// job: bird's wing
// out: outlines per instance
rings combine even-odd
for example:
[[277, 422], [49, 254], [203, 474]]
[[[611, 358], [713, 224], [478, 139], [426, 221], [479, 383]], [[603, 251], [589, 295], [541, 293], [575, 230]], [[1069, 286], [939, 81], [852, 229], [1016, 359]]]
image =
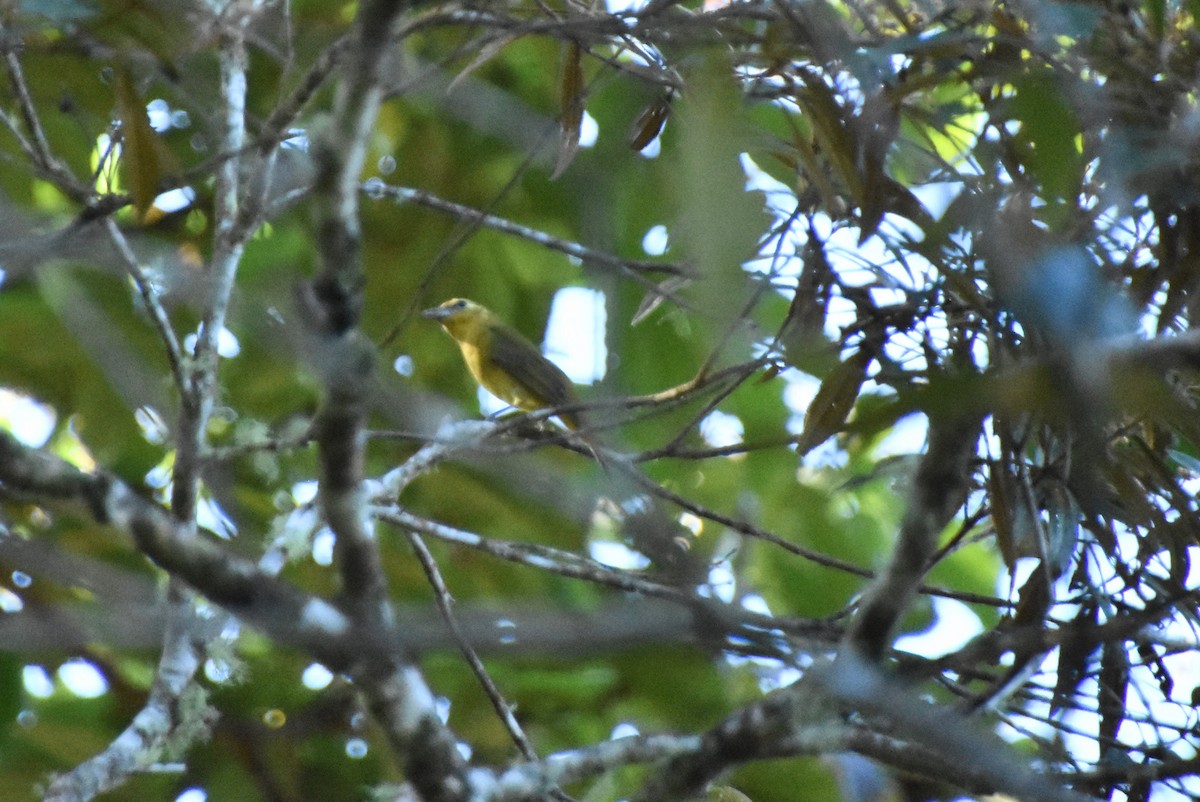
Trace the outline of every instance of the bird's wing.
[[491, 359], [514, 379], [526, 386], [531, 393], [544, 401], [547, 407], [555, 407], [571, 403], [576, 399], [570, 380], [559, 368], [543, 356], [540, 351], [516, 331], [504, 326], [492, 330]]

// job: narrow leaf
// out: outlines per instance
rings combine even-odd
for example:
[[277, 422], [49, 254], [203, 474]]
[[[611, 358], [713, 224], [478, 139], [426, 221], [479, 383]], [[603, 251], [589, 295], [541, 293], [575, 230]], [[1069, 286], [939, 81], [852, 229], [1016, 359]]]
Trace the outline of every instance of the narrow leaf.
[[122, 164], [125, 182], [134, 200], [134, 205], [139, 217], [144, 217], [158, 195], [163, 178], [175, 170], [169, 153], [150, 124], [145, 101], [139, 94], [128, 71], [123, 69], [118, 74], [116, 89], [122, 136]]
[[1014, 485], [1014, 479], [1010, 476], [1001, 462], [992, 460], [988, 473], [989, 510], [999, 549], [1006, 566], [1011, 570], [1017, 560], [1021, 555], [1018, 549], [1014, 523], [1014, 510], [1017, 503], [1018, 493]]
[[632, 319], [630, 325], [637, 325], [651, 314], [666, 300], [681, 289], [691, 283], [692, 279], [684, 276], [673, 276], [662, 281], [647, 291]]
[[584, 110], [584, 77], [582, 67], [582, 50], [577, 43], [571, 42], [565, 48], [560, 87], [561, 114], [560, 119], [561, 131], [557, 163], [551, 177], [553, 179], [563, 174], [572, 162], [578, 150]]
[[1087, 676], [1087, 668], [1090, 660], [1100, 647], [1093, 638], [1086, 635], [1098, 622], [1098, 609], [1094, 601], [1081, 606], [1074, 619], [1067, 629], [1078, 636], [1065, 639], [1059, 648], [1057, 679], [1051, 704], [1051, 714], [1069, 708], [1079, 686]]
[[796, 440], [799, 454], [804, 455], [833, 435], [842, 430], [864, 383], [872, 357], [863, 350], [859, 350], [832, 370], [826, 377], [806, 413], [804, 428]]
[[648, 146], [661, 132], [670, 114], [672, 97], [669, 93], [655, 99], [650, 105], [645, 108], [634, 122], [628, 138], [629, 148], [639, 152]]
[[815, 351], [824, 352], [828, 350], [825, 332], [833, 273], [827, 259], [824, 244], [811, 231], [802, 255], [802, 267], [795, 291], [784, 323], [780, 332], [780, 342], [789, 364], [802, 370], [811, 367]]
[[500, 53], [509, 45], [521, 38], [521, 34], [505, 34], [492, 39], [484, 44], [472, 60], [452, 79], [446, 90], [447, 94], [453, 91], [462, 81]]
[[[1117, 733], [1126, 717], [1126, 697], [1130, 676], [1129, 657], [1123, 641], [1108, 641], [1103, 645], [1099, 678], [1100, 692], [1097, 697], [1100, 720], [1098, 731], [1100, 744], [1111, 744], [1115, 741]], [[1110, 750], [1112, 746], [1105, 746], [1105, 751]]]

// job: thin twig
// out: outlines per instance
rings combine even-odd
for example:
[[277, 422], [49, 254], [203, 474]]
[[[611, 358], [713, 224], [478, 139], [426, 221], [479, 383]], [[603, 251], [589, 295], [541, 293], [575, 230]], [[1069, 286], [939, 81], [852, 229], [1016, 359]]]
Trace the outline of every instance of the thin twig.
[[[671, 502], [700, 517], [720, 524], [749, 537], [770, 543], [814, 563], [865, 578], [875, 578], [876, 572], [791, 542], [779, 536], [748, 523], [705, 507], [664, 487], [638, 471], [632, 471], [628, 474], [643, 488], [655, 496]], [[922, 584], [918, 586], [919, 593], [994, 607], [1006, 607], [1010, 604], [1005, 600], [983, 595], [946, 589]]]
[[138, 291], [163, 344], [168, 362], [178, 391], [182, 394], [187, 392], [188, 388], [186, 371], [184, 365], [184, 353], [154, 285], [141, 269], [137, 258], [124, 234], [111, 217], [104, 217], [102, 224], [122, 260]]
[[[576, 554], [551, 547], [490, 538], [423, 518], [392, 504], [377, 505], [373, 512], [378, 519], [406, 531], [415, 531], [441, 541], [471, 548], [506, 561], [619, 590], [667, 600], [704, 613], [705, 626], [720, 626], [722, 635], [727, 634], [762, 643], [783, 633], [791, 637], [815, 642], [826, 648], [840, 630], [826, 622], [780, 618], [698, 596], [691, 591], [653, 581], [631, 572], [610, 567]], [[787, 651], [768, 647], [768, 651], [781, 657]]]
[[491, 199], [487, 209], [477, 210], [475, 215], [462, 218], [462, 223], [439, 249], [426, 270], [421, 282], [411, 295], [409, 302], [393, 328], [380, 342], [380, 348], [385, 347], [403, 332], [424, 301], [428, 289], [448, 261], [450, 255], [457, 251], [483, 224], [483, 218], [491, 216], [490, 212], [500, 204], [518, 185], [520, 181], [533, 164], [543, 145], [556, 128], [547, 126], [518, 167]]
[[[28, 87], [19, 59], [13, 50], [7, 50], [4, 54], [5, 63], [9, 73], [11, 83], [18, 100], [18, 106], [32, 142], [23, 141], [23, 145], [27, 150], [36, 166], [53, 181], [60, 190], [77, 202], [86, 203], [91, 193], [76, 178], [53, 154]], [[14, 130], [10, 123], [10, 130]]]
[[447, 587], [434, 558], [419, 534], [410, 531], [406, 534], [433, 590], [436, 604], [462, 654], [490, 701], [496, 713], [526, 760], [533, 761], [539, 759], [536, 751], [512, 713], [512, 706], [506, 701], [477, 654], [467, 639], [453, 611], [454, 600]]
[[349, 53], [352, 41], [349, 36], [343, 36], [322, 51], [290, 94], [276, 106], [256, 137], [253, 145], [264, 151], [271, 149], [287, 138], [287, 132], [311, 100], [326, 83]]
[[388, 197], [393, 200], [409, 202], [454, 215], [458, 218], [475, 222], [482, 226], [527, 239], [592, 265], [614, 269], [626, 274], [633, 272], [656, 273], [677, 276], [693, 276], [692, 271], [684, 265], [622, 258], [516, 223], [481, 210], [441, 198], [427, 191], [414, 188], [388, 185], [380, 181], [365, 183], [362, 190], [370, 197]]

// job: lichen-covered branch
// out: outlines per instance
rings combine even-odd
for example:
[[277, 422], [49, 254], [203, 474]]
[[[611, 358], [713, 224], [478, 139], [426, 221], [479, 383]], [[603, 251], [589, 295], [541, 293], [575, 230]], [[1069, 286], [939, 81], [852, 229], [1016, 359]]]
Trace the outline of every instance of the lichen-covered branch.
[[[368, 517], [364, 485], [365, 425], [374, 366], [374, 348], [357, 330], [363, 303], [364, 278], [361, 260], [361, 227], [358, 215], [358, 183], [378, 109], [384, 95], [383, 66], [402, 14], [414, 4], [393, 0], [362, 3], [350, 37], [351, 49], [331, 119], [314, 135], [312, 151], [316, 174], [312, 196], [319, 266], [306, 298], [318, 372], [325, 386], [324, 402], [313, 427], [319, 453], [321, 510], [336, 538], [335, 550], [345, 602], [356, 627], [391, 633], [394, 621], [374, 528]], [[465, 765], [455, 739], [436, 714], [433, 695], [416, 667], [395, 652], [390, 659], [356, 675], [371, 711], [384, 729], [398, 757], [404, 761], [408, 779], [427, 802], [448, 802], [467, 798]]]

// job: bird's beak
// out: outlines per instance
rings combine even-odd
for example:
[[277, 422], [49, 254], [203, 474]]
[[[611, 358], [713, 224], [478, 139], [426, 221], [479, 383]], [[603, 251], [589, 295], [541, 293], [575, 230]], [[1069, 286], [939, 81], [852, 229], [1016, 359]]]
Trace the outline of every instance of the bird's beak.
[[421, 316], [428, 319], [439, 320], [447, 316], [450, 311], [442, 307], [434, 307], [421, 311]]

